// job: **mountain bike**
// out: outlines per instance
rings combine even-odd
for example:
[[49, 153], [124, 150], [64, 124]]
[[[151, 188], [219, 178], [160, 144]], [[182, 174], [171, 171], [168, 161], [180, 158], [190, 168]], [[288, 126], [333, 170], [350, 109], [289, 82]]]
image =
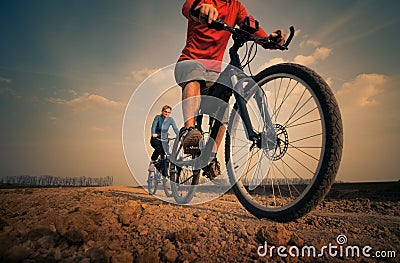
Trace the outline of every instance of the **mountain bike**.
[[[147, 182], [148, 190], [149, 194], [153, 195], [156, 193], [159, 183], [162, 183], [163, 189], [167, 197], [172, 197], [172, 192], [170, 184], [170, 162], [168, 158], [168, 154], [166, 153], [161, 155], [158, 159], [154, 164], [155, 168], [154, 171], [148, 170], [148, 175]], [[167, 145], [164, 144], [170, 141], [175, 140], [175, 138], [166, 138], [164, 139], [159, 139], [163, 144], [164, 149], [168, 149]]]
[[[285, 44], [281, 45], [270, 39], [253, 37], [254, 29], [250, 24], [240, 28], [232, 28], [221, 20], [216, 20], [208, 27], [218, 30], [227, 30], [232, 34], [233, 44], [229, 50], [230, 64], [220, 73], [220, 78], [231, 80], [232, 90], [217, 82], [213, 85], [211, 95], [228, 103], [233, 94], [234, 104], [229, 115], [225, 143], [225, 161], [229, 180], [235, 194], [242, 205], [255, 216], [282, 222], [292, 221], [306, 214], [318, 205], [329, 191], [333, 183], [340, 164], [343, 144], [343, 131], [340, 111], [333, 92], [323, 78], [310, 68], [294, 63], [285, 63], [274, 65], [263, 70], [254, 76], [246, 74], [243, 70], [245, 66], [249, 66], [257, 51], [257, 43], [268, 49], [287, 50], [295, 32], [294, 28], [290, 26], [290, 34]], [[219, 129], [229, 108], [225, 105], [213, 103], [211, 109], [201, 109], [202, 113], [210, 115], [209, 136], [212, 140], [208, 140], [202, 148], [185, 151], [180, 140], [176, 140], [172, 152], [173, 171], [171, 177], [175, 201], [182, 204], [190, 203], [199, 180], [201, 168], [206, 165]], [[241, 61], [237, 51], [246, 44], [245, 60]], [[249, 49], [247, 42], [252, 43]], [[177, 190], [181, 190], [176, 198]], [[251, 55], [254, 47], [256, 51]]]

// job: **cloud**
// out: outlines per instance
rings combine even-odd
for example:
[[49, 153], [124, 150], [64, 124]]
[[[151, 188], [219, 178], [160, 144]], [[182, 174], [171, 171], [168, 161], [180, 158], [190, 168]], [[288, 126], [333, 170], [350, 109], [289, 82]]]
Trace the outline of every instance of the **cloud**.
[[[11, 84], [12, 80], [13, 79], [2, 77], [0, 75], [0, 83]], [[0, 95], [8, 91], [10, 91], [10, 89], [9, 88], [1, 87], [0, 85]]]
[[125, 108], [126, 104], [121, 102], [111, 100], [104, 97], [96, 94], [85, 93], [78, 97], [74, 98], [70, 100], [66, 100], [59, 98], [49, 98], [47, 99], [50, 103], [69, 106], [74, 112], [81, 112], [92, 111], [96, 110], [108, 112], [122, 112]]
[[381, 25], [377, 25], [371, 28], [367, 27], [366, 29], [368, 29], [366, 31], [362, 31], [358, 33], [354, 33], [342, 38], [338, 38], [336, 42], [332, 43], [331, 45], [336, 47], [348, 46], [357, 41], [357, 40], [364, 39], [372, 35], [378, 35], [386, 28], [390, 26], [396, 22], [394, 21], [390, 21], [386, 23]]
[[90, 128], [90, 131], [94, 133], [100, 134], [110, 130], [112, 128], [108, 127], [102, 127], [94, 126]]
[[[333, 53], [332, 49], [327, 47], [323, 47], [319, 41], [309, 38], [309, 35], [304, 35], [303, 38], [304, 39], [299, 45], [301, 49], [305, 49], [310, 48], [314, 50], [311, 55], [297, 55], [293, 60], [293, 62], [307, 66], [311, 66], [317, 64], [317, 63], [326, 59]], [[269, 61], [261, 66], [258, 70], [259, 71], [276, 64], [289, 62], [287, 60], [277, 57], [279, 58], [274, 58]], [[297, 29], [295, 35], [300, 37], [300, 31], [302, 30]]]
[[398, 180], [397, 168], [398, 158], [398, 150], [400, 146], [400, 128], [398, 102], [400, 98], [400, 93], [397, 87], [399, 76], [390, 76], [373, 73], [368, 74], [360, 74], [342, 85], [335, 94], [338, 101], [342, 117], [344, 133], [344, 145], [342, 161], [340, 169], [340, 177], [346, 181], [366, 181], [375, 180], [379, 181], [384, 180]]
[[308, 56], [300, 55], [296, 56], [294, 60], [294, 62], [305, 65], [310, 66], [315, 64], [320, 61], [322, 61], [329, 57], [332, 53], [332, 49], [325, 47], [319, 47], [317, 48], [316, 48], [313, 54]]
[[343, 84], [342, 88], [337, 91], [337, 96], [339, 101], [345, 106], [370, 107], [381, 104], [381, 102], [378, 95], [384, 93], [386, 85], [389, 79], [387, 76], [379, 74], [360, 74], [354, 79], [348, 82]]
[[68, 92], [74, 96], [77, 96], [78, 94], [78, 92], [72, 89], [68, 90]]
[[133, 79], [136, 81], [142, 81], [155, 72], [160, 69], [151, 69], [145, 68], [140, 70], [134, 71], [132, 73]]
[[325, 77], [325, 80], [327, 84], [328, 84], [331, 88], [334, 82], [332, 78], [330, 77]]
[[[300, 64], [307, 66], [315, 65], [315, 64], [328, 58], [332, 53], [332, 49], [325, 47], [319, 47], [314, 50], [314, 51], [312, 55], [307, 56], [303, 55], [299, 55], [295, 57], [294, 62]], [[276, 64], [288, 62], [288, 61], [282, 58], [275, 58], [270, 60], [259, 68], [258, 71], [260, 71], [268, 67]], [[306, 45], [319, 45], [319, 43], [315, 41], [309, 40], [308, 39], [309, 44], [303, 44]]]
[[353, 21], [356, 20], [359, 15], [362, 9], [358, 6], [348, 10], [335, 18], [335, 20], [328, 23], [321, 29], [319, 34], [317, 34], [317, 38], [320, 39], [324, 39], [330, 36], [336, 35], [338, 31], [343, 31], [343, 27], [344, 29], [348, 24], [352, 24]]
[[[13, 98], [18, 99], [18, 100], [23, 99], [23, 97], [19, 95], [17, 95], [15, 91], [12, 89], [8, 87], [1, 87], [0, 85], [0, 95], [7, 93], [8, 94]], [[31, 98], [25, 98], [25, 100], [29, 102], [33, 102], [35, 97], [35, 96]]]
[[59, 118], [58, 118], [51, 113], [52, 112], [47, 112], [47, 115], [49, 119], [53, 124], [57, 124], [59, 120]]
[[12, 81], [12, 79], [3, 77], [0, 77], [0, 82], [10, 84]]
[[316, 47], [320, 46], [320, 42], [316, 41], [317, 40], [307, 39], [309, 40], [305, 40], [300, 43], [300, 47], [302, 48], [309, 47]]

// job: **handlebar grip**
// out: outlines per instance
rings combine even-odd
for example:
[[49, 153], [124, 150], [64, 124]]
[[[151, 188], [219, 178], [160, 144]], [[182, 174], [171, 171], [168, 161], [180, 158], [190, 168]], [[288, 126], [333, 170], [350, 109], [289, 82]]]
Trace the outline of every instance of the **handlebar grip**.
[[295, 32], [295, 30], [293, 26], [290, 26], [289, 31], [290, 29], [290, 33], [288, 38], [283, 46], [287, 48], [292, 40], [294, 36]]
[[218, 31], [222, 30], [224, 29], [226, 24], [220, 19], [218, 19], [216, 20], [211, 22], [211, 24], [208, 24], [208, 27], [212, 29], [214, 29]]

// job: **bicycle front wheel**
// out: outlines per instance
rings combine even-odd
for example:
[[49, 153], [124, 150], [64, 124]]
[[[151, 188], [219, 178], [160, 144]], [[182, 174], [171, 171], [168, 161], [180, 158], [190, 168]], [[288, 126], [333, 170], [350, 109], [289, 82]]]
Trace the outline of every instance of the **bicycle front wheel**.
[[172, 168], [171, 175], [171, 181], [170, 183], [173, 197], [178, 204], [189, 204], [192, 199], [196, 191], [196, 186], [199, 182], [200, 170], [194, 170], [189, 167], [178, 167]]
[[158, 177], [156, 172], [154, 171], [149, 171], [148, 173], [148, 177], [147, 182], [148, 190], [149, 194], [154, 195], [156, 193], [158, 185]]
[[170, 182], [170, 177], [171, 179], [170, 172], [170, 167], [171, 165], [169, 161], [167, 160], [166, 159], [165, 165], [163, 177], [163, 185], [164, 191], [167, 197], [172, 197], [173, 195]]
[[[271, 148], [268, 143], [259, 143], [255, 145], [253, 141], [247, 140], [245, 130], [239, 115], [234, 109], [231, 114], [226, 138], [225, 157], [230, 180], [233, 185], [233, 189], [239, 200], [246, 209], [257, 217], [283, 222], [291, 221], [304, 215], [313, 209], [326, 195], [334, 181], [340, 162], [343, 143], [343, 138], [341, 117], [338, 105], [331, 90], [325, 81], [311, 69], [297, 64], [287, 63], [270, 67], [257, 74], [254, 79], [261, 89], [257, 93], [263, 96], [252, 96], [247, 103], [247, 108], [254, 112], [253, 128], [260, 136], [261, 140], [266, 137], [268, 127], [274, 127], [275, 145]], [[266, 100], [270, 108], [269, 115], [265, 111]]]
[[193, 154], [185, 153], [181, 140], [176, 140], [174, 144], [170, 161], [169, 171], [170, 175], [170, 184], [173, 197], [175, 201], [179, 204], [187, 204], [191, 201], [194, 196], [197, 186], [199, 182], [200, 170], [196, 169], [195, 170], [196, 164], [195, 160], [197, 155]]

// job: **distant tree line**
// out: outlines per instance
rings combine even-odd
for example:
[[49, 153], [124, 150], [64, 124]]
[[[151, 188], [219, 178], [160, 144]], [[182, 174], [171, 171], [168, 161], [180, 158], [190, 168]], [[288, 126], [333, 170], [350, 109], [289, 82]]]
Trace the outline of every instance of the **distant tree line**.
[[[253, 185], [307, 185], [311, 183], [311, 179], [295, 178], [273, 178], [271, 181], [271, 178], [263, 178], [262, 180], [255, 178], [253, 182], [248, 178], [244, 178], [246, 179], [242, 180], [243, 184], [246, 185], [250, 185], [250, 181]], [[343, 183], [343, 181], [337, 180], [335, 180], [335, 183]]]
[[250, 185], [250, 183], [253, 185], [289, 185], [287, 184], [294, 185], [300, 185], [309, 184], [311, 181], [311, 179], [291, 178], [273, 178], [271, 181], [271, 178], [264, 178], [261, 180], [258, 178], [253, 178], [252, 180], [249, 178], [244, 178], [242, 181], [244, 185]]
[[23, 186], [35, 186], [39, 187], [58, 186], [74, 186], [78, 187], [91, 186], [109, 186], [113, 185], [113, 176], [108, 176], [99, 178], [85, 177], [59, 177], [47, 175], [34, 176], [28, 175], [23, 175], [19, 176], [14, 176], [0, 177], [0, 184], [6, 185]]
[[[251, 179], [246, 177], [241, 179], [243, 185], [247, 186], [251, 185], [266, 186], [276, 185], [275, 186], [281, 185], [279, 186], [286, 185], [307, 185], [311, 183], [311, 179], [295, 178], [273, 178], [271, 181], [271, 178], [262, 178], [264, 179], [255, 178]], [[199, 180], [199, 184], [204, 184], [208, 182], [209, 182], [209, 178], [201, 177]], [[344, 183], [343, 181], [339, 180], [335, 180], [335, 183]], [[224, 184], [229, 184], [229, 182], [225, 180]], [[221, 184], [222, 182], [218, 183]]]

